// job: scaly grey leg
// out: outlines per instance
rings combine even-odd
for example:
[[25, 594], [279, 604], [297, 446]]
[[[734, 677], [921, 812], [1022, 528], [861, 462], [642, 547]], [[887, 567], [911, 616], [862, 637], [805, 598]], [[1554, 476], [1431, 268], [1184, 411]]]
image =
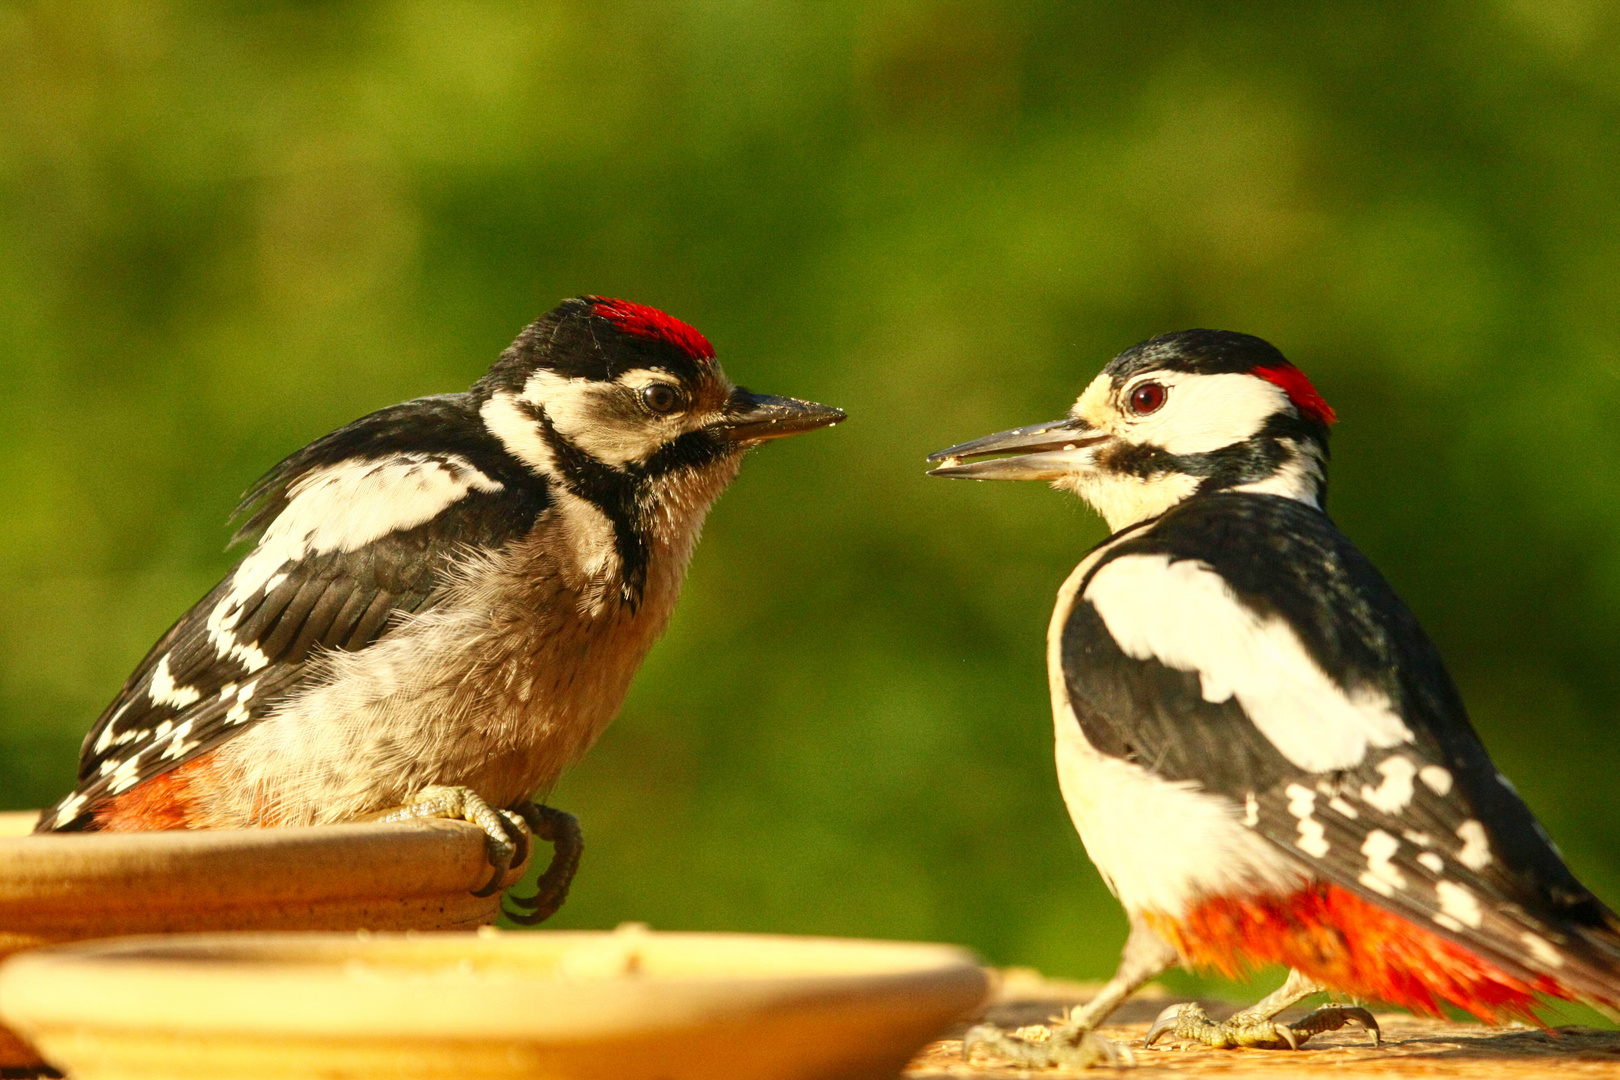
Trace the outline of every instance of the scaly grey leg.
[[1249, 1008], [1218, 1024], [1211, 1020], [1195, 1002], [1172, 1006], [1161, 1013], [1147, 1034], [1143, 1046], [1149, 1046], [1166, 1034], [1197, 1041], [1218, 1049], [1241, 1047], [1264, 1049], [1296, 1049], [1313, 1035], [1341, 1028], [1350, 1023], [1358, 1024], [1369, 1032], [1375, 1045], [1381, 1042], [1381, 1034], [1376, 1021], [1365, 1008], [1331, 1004], [1314, 1011], [1294, 1024], [1286, 1025], [1274, 1022], [1275, 1017], [1290, 1006], [1316, 993], [1326, 992], [1328, 988], [1292, 969], [1283, 986]]
[[1131, 993], [1179, 962], [1175, 949], [1134, 916], [1116, 973], [1090, 1002], [1074, 1008], [1065, 1022], [1054, 1028], [1045, 1042], [1030, 1042], [1016, 1038], [989, 1024], [975, 1026], [963, 1038], [964, 1059], [978, 1046], [1019, 1065], [1037, 1067], [1061, 1065], [1083, 1067], [1098, 1064], [1117, 1065], [1130, 1062], [1130, 1054], [1093, 1032]]

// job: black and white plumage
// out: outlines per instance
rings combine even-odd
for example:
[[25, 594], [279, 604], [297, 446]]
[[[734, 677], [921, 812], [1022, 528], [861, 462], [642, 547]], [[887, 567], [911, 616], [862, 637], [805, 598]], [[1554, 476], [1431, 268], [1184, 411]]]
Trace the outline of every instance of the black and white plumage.
[[[1296, 970], [1295, 990], [1335, 989], [1430, 1011], [1446, 1001], [1488, 1018], [1528, 1011], [1539, 992], [1620, 1007], [1620, 943], [1615, 916], [1576, 880], [1528, 809], [1490, 761], [1435, 648], [1394, 590], [1323, 512], [1330, 411], [1306, 378], [1267, 343], [1247, 335], [1194, 330], [1153, 339], [1112, 360], [1062, 421], [1004, 432], [939, 452], [937, 475], [987, 479], [1042, 479], [1087, 498], [1116, 532], [1089, 554], [1062, 588], [1047, 637], [1060, 787], [1088, 852], [1133, 919], [1132, 941], [1117, 979], [1071, 1031], [1071, 1047], [1133, 988], [1174, 962], [1238, 971], [1248, 963], [1283, 962]], [[1002, 1039], [1001, 1049], [1050, 1059]]]
[[622, 301], [588, 297], [565, 302], [526, 330], [469, 392], [416, 399], [364, 417], [288, 456], [246, 494], [241, 539], [257, 539], [238, 566], [159, 640], [84, 741], [78, 788], [44, 815], [38, 830], [307, 824], [348, 820], [404, 803], [428, 786], [463, 786], [498, 808], [524, 801], [590, 745], [617, 710], [641, 658], [667, 622], [703, 518], [752, 444], [838, 422], [842, 412], [812, 403], [754, 394], [730, 384], [700, 333], [659, 311]]

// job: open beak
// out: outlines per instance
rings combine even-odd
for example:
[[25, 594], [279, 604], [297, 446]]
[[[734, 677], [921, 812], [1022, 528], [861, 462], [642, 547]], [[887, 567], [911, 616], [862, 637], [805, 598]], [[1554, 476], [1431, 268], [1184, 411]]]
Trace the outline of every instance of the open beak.
[[756, 394], [739, 387], [732, 395], [726, 418], [722, 423], [721, 430], [724, 437], [735, 443], [751, 444], [799, 434], [839, 423], [847, 417], [842, 410], [812, 402], [791, 398]]
[[942, 463], [927, 475], [985, 480], [1026, 480], [1051, 481], [1073, 474], [1089, 455], [1076, 454], [1110, 437], [1081, 420], [1072, 418], [1003, 431], [950, 447], [930, 455], [928, 461]]

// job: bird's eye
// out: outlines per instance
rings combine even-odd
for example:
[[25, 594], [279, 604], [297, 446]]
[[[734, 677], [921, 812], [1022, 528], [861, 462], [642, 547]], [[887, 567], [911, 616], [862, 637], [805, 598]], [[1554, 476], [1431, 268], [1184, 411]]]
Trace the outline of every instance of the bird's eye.
[[1153, 413], [1163, 406], [1168, 396], [1167, 388], [1162, 384], [1155, 382], [1144, 382], [1133, 390], [1130, 401], [1131, 407], [1135, 413], [1143, 415]]
[[655, 414], [664, 415], [673, 411], [679, 406], [681, 399], [679, 392], [670, 384], [656, 383], [641, 390], [641, 399], [646, 408]]

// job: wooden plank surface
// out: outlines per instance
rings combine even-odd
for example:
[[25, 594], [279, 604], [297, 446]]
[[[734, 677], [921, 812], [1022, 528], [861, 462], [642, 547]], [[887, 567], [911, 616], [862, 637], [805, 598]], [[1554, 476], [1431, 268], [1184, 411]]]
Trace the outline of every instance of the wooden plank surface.
[[[1200, 1045], [1140, 1047], [1151, 1020], [1176, 999], [1158, 987], [1149, 987], [1121, 1008], [1101, 1034], [1131, 1049], [1138, 1067], [1128, 1071], [1132, 1077], [1181, 1076], [1257, 1077], [1266, 1080], [1305, 1080], [1414, 1077], [1524, 1080], [1531, 1077], [1620, 1079], [1620, 1032], [1568, 1026], [1549, 1032], [1533, 1027], [1488, 1028], [1481, 1025], [1427, 1020], [1400, 1013], [1376, 1014], [1384, 1035], [1383, 1046], [1374, 1046], [1358, 1028], [1317, 1036], [1299, 1051], [1213, 1050]], [[1095, 985], [1045, 980], [1023, 972], [1011, 973], [985, 1017], [993, 1023], [1039, 1039], [1047, 1022], [1088, 998]], [[979, 1050], [969, 1063], [961, 1059], [960, 1029], [921, 1052], [905, 1073], [906, 1080], [1026, 1080], [1034, 1077], [1115, 1076], [1114, 1070], [1031, 1070], [1008, 1067]], [[1204, 1002], [1211, 1016], [1219, 1018], [1232, 1013], [1233, 1006]], [[1293, 1019], [1307, 1010], [1291, 1010], [1283, 1019]]]

